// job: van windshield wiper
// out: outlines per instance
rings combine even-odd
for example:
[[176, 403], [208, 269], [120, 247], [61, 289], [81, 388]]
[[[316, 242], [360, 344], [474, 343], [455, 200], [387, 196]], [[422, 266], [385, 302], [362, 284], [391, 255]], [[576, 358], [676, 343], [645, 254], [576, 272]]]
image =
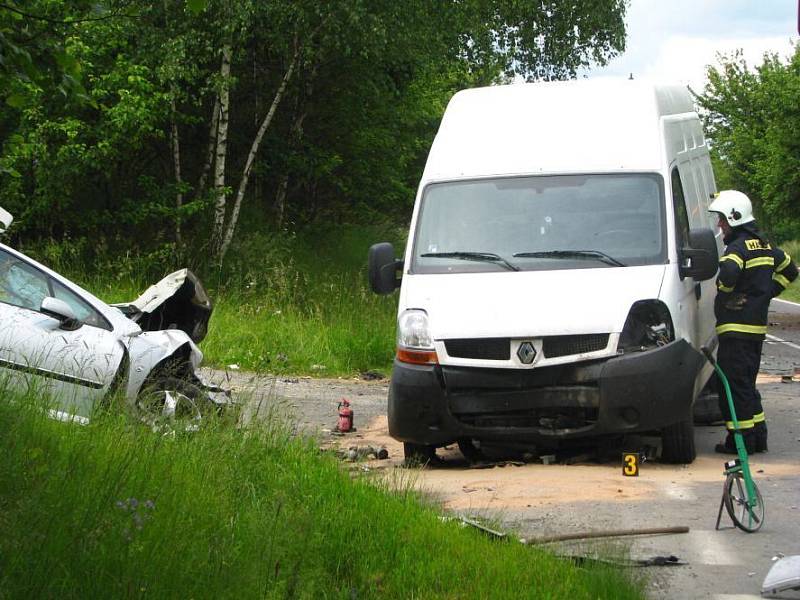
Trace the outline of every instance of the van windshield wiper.
[[590, 258], [595, 259], [610, 265], [623, 267], [628, 266], [620, 261], [598, 250], [556, 250], [552, 251], [532, 252], [522, 252], [513, 254], [514, 257], [531, 258], [552, 258], [556, 259], [583, 258]]
[[501, 265], [512, 271], [518, 271], [521, 269], [504, 258], [496, 254], [488, 252], [480, 252], [458, 251], [456, 252], [438, 252], [424, 253], [419, 256], [424, 257], [449, 258], [465, 260], [496, 263]]

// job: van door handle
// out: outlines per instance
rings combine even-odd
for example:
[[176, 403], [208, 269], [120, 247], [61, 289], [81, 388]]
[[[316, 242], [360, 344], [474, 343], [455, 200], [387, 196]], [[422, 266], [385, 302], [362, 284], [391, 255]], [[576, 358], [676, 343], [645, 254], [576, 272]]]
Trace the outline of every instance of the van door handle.
[[702, 283], [699, 282], [695, 283], [695, 295], [697, 300], [700, 300], [702, 293], [702, 289], [701, 284]]

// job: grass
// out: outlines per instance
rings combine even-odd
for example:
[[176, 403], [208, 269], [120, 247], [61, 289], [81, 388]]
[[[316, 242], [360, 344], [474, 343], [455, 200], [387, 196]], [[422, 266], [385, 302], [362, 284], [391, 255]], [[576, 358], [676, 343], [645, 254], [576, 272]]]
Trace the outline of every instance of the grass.
[[420, 502], [407, 484], [392, 492], [386, 485], [351, 476], [330, 456], [320, 453], [313, 442], [292, 437], [272, 422], [254, 424], [245, 431], [220, 422], [189, 436], [158, 435], [118, 414], [97, 415], [87, 427], [53, 421], [43, 415], [40, 402], [29, 397], [0, 403], [0, 531], [0, 597], [249, 598], [640, 598], [641, 584], [632, 584], [628, 574], [605, 566], [578, 568], [538, 549], [511, 542], [492, 541], [478, 533], [441, 520], [439, 511]]
[[251, 294], [220, 295], [213, 314], [208, 337], [202, 347], [208, 362], [217, 365], [237, 364], [244, 369], [275, 372], [314, 373], [318, 375], [348, 375], [374, 369], [388, 374], [394, 353], [396, 297], [378, 297], [368, 290], [361, 274], [348, 273], [341, 275], [330, 275], [323, 281], [308, 283], [309, 297], [302, 303]]

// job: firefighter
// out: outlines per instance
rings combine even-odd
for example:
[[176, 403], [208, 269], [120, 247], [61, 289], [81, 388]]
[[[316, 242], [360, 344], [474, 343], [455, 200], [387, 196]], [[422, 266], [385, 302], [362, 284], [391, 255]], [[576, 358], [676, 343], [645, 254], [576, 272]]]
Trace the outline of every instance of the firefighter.
[[[709, 207], [709, 211], [717, 214], [719, 227], [723, 234], [726, 248], [720, 262], [715, 303], [716, 331], [719, 340], [718, 363], [728, 379], [739, 426], [748, 454], [767, 451], [767, 426], [759, 392], [756, 388], [756, 378], [759, 370], [763, 341], [766, 335], [770, 300], [784, 291], [798, 275], [798, 270], [789, 255], [779, 248], [772, 246], [756, 225], [749, 198], [739, 191], [726, 190], [720, 192]], [[727, 436], [724, 442], [716, 445], [715, 450], [721, 453], [736, 454], [733, 432], [733, 424], [723, 386], [719, 386], [719, 404], [726, 421]]]

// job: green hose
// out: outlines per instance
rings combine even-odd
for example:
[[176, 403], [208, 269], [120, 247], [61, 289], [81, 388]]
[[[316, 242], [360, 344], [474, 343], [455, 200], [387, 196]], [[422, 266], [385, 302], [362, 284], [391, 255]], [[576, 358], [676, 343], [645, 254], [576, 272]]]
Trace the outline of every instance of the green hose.
[[747, 503], [749, 508], [756, 506], [758, 501], [755, 486], [750, 472], [748, 455], [740, 429], [733, 401], [729, 383], [724, 373], [714, 358], [710, 350], [704, 346], [702, 352], [713, 366], [723, 385], [725, 392], [733, 425], [734, 440], [742, 471], [748, 496]]

